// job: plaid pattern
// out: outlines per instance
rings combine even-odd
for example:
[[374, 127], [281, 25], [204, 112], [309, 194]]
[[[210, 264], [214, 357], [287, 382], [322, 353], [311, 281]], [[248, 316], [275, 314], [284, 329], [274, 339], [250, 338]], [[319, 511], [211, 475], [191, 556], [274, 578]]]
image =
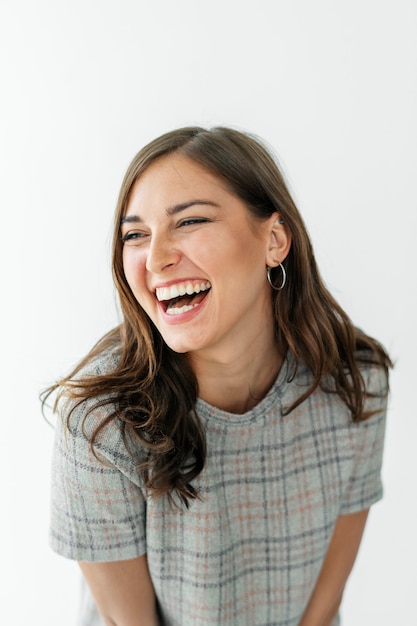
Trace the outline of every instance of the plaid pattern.
[[[243, 415], [227, 414], [199, 400], [196, 409], [206, 428], [208, 452], [207, 466], [195, 482], [203, 496], [188, 509], [171, 507], [167, 500], [146, 497], [135, 468], [140, 452], [133, 458], [126, 452], [117, 427], [114, 423], [102, 434], [99, 449], [105, 465], [91, 455], [81, 427], [85, 406], [74, 412], [72, 436], [58, 424], [54, 457], [52, 500], [51, 546], [55, 551], [72, 559], [94, 561], [128, 559], [147, 553], [150, 572], [159, 603], [164, 626], [297, 626], [318, 576], [337, 516], [368, 508], [382, 496], [380, 473], [384, 436], [386, 399], [368, 399], [368, 406], [379, 412], [366, 422], [352, 425], [347, 408], [336, 395], [317, 391], [286, 417], [281, 414], [303, 391], [311, 379], [307, 368], [300, 368], [293, 382], [287, 383], [287, 369], [284, 365], [271, 391], [254, 409]], [[369, 390], [380, 394], [387, 383], [382, 370], [368, 368], [365, 373]], [[91, 606], [86, 600], [83, 626], [101, 624]], [[95, 420], [100, 419], [107, 410], [101, 408], [86, 423], [87, 438]]]

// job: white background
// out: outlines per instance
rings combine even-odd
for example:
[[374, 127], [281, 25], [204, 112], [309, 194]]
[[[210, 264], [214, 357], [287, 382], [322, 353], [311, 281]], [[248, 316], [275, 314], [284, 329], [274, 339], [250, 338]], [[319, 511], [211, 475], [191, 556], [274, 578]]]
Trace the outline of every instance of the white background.
[[65, 372], [118, 320], [110, 274], [109, 249], [112, 215], [121, 179], [131, 158], [146, 141], [181, 124], [231, 125], [260, 134], [275, 148], [313, 239], [319, 263], [328, 285], [357, 324], [381, 340], [398, 362], [393, 375], [384, 469], [385, 499], [373, 509], [361, 551], [344, 599], [344, 626], [417, 624], [415, 607], [416, 517], [414, 505], [417, 437], [415, 394], [416, 302], [417, 3], [413, 0], [332, 0], [222, 1], [44, 0], [2, 0], [0, 11], [0, 60], [1, 290], [2, 404], [0, 449], [1, 477], [1, 621], [9, 626], [32, 624], [69, 626], [74, 624], [79, 583], [77, 566], [51, 553], [47, 544], [50, 458], [53, 432], [41, 416], [37, 393]]

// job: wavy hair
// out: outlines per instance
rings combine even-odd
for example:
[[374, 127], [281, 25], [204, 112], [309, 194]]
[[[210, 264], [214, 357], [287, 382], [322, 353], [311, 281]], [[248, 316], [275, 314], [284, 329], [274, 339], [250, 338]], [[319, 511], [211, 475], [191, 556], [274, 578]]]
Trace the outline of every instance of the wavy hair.
[[[155, 495], [178, 496], [188, 507], [190, 499], [199, 496], [191, 481], [203, 470], [206, 456], [206, 445], [204, 429], [194, 409], [198, 393], [198, 384], [186, 355], [176, 353], [167, 346], [156, 328], [136, 300], [126, 280], [123, 267], [120, 227], [133, 185], [150, 165], [163, 156], [176, 152], [190, 159], [223, 180], [231, 192], [243, 201], [252, 215], [263, 220], [278, 211], [292, 235], [292, 246], [284, 264], [287, 276], [285, 288], [279, 291], [271, 291], [277, 341], [282, 351], [291, 350], [295, 365], [289, 379], [295, 375], [299, 363], [303, 361], [312, 372], [313, 383], [287, 411], [293, 410], [319, 387], [330, 393], [337, 393], [348, 408], [354, 421], [368, 419], [363, 405], [368, 394], [361, 371], [362, 361], [388, 369], [392, 364], [388, 355], [380, 344], [355, 327], [325, 286], [320, 276], [307, 230], [274, 158], [257, 137], [229, 128], [185, 127], [165, 134], [145, 146], [132, 161], [122, 183], [115, 214], [112, 256], [113, 277], [119, 296], [123, 320], [120, 326], [108, 333], [70, 374], [48, 391], [58, 390], [55, 410], [61, 397], [76, 399], [68, 416], [68, 422], [75, 407], [89, 399], [87, 415], [100, 406], [111, 405], [111, 411], [96, 427], [89, 441], [93, 449], [99, 433], [113, 420], [117, 420], [126, 442], [136, 442], [147, 451], [146, 458], [139, 466], [146, 488]], [[118, 358], [112, 371], [83, 376], [83, 368], [108, 349], [117, 350]]]

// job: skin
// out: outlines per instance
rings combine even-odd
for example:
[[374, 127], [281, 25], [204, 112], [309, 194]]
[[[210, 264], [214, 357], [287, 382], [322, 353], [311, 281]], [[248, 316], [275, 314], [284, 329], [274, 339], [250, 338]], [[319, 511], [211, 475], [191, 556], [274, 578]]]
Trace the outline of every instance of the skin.
[[82, 572], [88, 583], [105, 626], [158, 626], [158, 621], [155, 604], [155, 596], [148, 569], [146, 555], [134, 559], [115, 562], [95, 563], [79, 562]]
[[[122, 225], [122, 236], [130, 238], [124, 248], [123, 259], [126, 278], [137, 300], [158, 328], [166, 343], [176, 352], [187, 352], [197, 376], [201, 398], [222, 409], [241, 413], [253, 407], [268, 390], [275, 379], [283, 358], [274, 341], [274, 323], [271, 302], [271, 289], [266, 279], [266, 266], [275, 266], [285, 258], [290, 248], [291, 237], [277, 212], [265, 221], [254, 220], [242, 201], [232, 194], [218, 178], [185, 157], [175, 155], [162, 158], [149, 167], [133, 187], [126, 212], [127, 222]], [[155, 296], [155, 288], [182, 282], [188, 280], [210, 281], [211, 288], [201, 307], [184, 320], [164, 315]], [[212, 204], [195, 203], [174, 215], [167, 214], [167, 209], [198, 200]]]
[[356, 513], [339, 517], [336, 524], [329, 547], [318, 578], [316, 585], [299, 626], [331, 626], [333, 620], [336, 616], [341, 602], [344, 589], [346, 582], [354, 564], [363, 534], [369, 510], [365, 510]]
[[[135, 297], [159, 330], [166, 343], [175, 351], [187, 353], [197, 377], [200, 397], [216, 407], [235, 413], [243, 413], [255, 406], [267, 392], [276, 378], [284, 357], [274, 340], [274, 323], [271, 302], [271, 288], [266, 279], [266, 266], [275, 267], [288, 255], [292, 237], [276, 212], [264, 221], [254, 219], [242, 201], [231, 193], [221, 180], [187, 158], [175, 154], [159, 159], [144, 172], [131, 191], [122, 230], [125, 241], [123, 256], [125, 275]], [[113, 563], [80, 563], [106, 626], [156, 626], [157, 622], [153, 589], [145, 555], [132, 560]], [[367, 510], [338, 518], [319, 578], [299, 626], [329, 626], [337, 612], [345, 584], [354, 562], [366, 522]], [[201, 284], [208, 281], [211, 286], [205, 297], [198, 296], [199, 305], [181, 315], [168, 315], [165, 305], [157, 300], [155, 289], [188, 282]]]

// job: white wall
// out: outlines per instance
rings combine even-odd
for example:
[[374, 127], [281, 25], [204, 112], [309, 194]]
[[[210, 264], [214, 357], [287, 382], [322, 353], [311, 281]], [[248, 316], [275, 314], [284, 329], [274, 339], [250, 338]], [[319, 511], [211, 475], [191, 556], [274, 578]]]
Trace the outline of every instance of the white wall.
[[2, 493], [1, 535], [3, 540], [2, 556], [1, 621], [11, 626], [33, 624], [69, 626], [74, 623], [78, 584], [78, 567], [52, 554], [47, 545], [50, 457], [53, 433], [41, 417], [37, 393], [70, 367], [117, 319], [109, 267], [109, 238], [113, 210], [123, 172], [136, 151], [147, 141], [169, 129], [186, 124], [228, 124], [260, 134], [276, 149], [310, 231], [327, 283], [357, 323], [384, 342], [398, 362], [392, 378], [392, 394], [384, 470], [386, 499], [374, 508], [344, 604], [345, 626], [408, 624], [415, 618], [414, 595], [416, 549], [414, 496], [417, 417], [414, 399], [416, 338], [416, 216], [417, 6], [414, 0], [313, 0], [241, 1], [143, 0], [3, 0], [0, 8], [1, 124], [1, 325], [3, 409], [0, 446]]

